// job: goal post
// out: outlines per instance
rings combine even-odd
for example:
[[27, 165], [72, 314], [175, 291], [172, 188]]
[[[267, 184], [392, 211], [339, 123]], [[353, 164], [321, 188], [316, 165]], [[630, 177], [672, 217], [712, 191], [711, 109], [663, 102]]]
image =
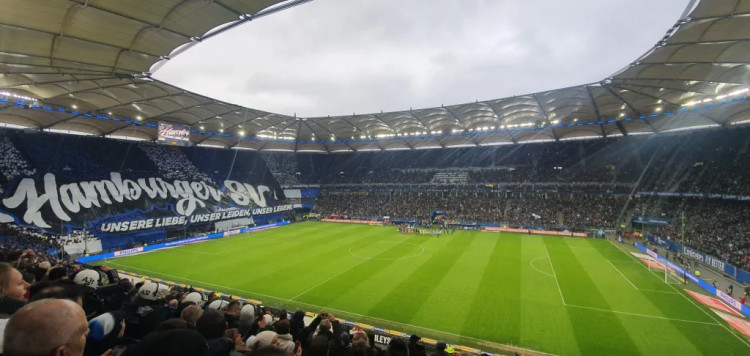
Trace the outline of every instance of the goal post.
[[664, 283], [679, 284], [684, 284], [686, 277], [679, 272], [675, 270], [666, 263], [653, 259], [649, 261], [648, 266], [648, 270], [658, 276], [663, 276]]
[[666, 284], [687, 284], [689, 271], [685, 270], [653, 251], [644, 247], [643, 250], [651, 257], [647, 263], [649, 271], [660, 276], [663, 274], [663, 279]]

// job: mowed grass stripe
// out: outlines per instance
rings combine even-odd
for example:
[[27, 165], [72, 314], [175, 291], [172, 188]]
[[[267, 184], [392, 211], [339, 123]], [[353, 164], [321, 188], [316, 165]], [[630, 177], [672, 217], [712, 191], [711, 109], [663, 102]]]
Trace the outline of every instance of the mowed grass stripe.
[[[580, 353], [573, 330], [572, 324], [567, 309], [562, 303], [547, 254], [543, 238], [539, 236], [513, 237], [522, 240], [521, 274], [520, 329], [521, 344], [536, 350], [562, 355], [575, 355]], [[511, 308], [511, 306], [499, 306]]]
[[[411, 270], [401, 269], [400, 274], [392, 275], [394, 282], [389, 292], [383, 294], [381, 300], [372, 306], [367, 314], [390, 320], [394, 320], [405, 323], [410, 323], [415, 315], [433, 293], [436, 287], [440, 284], [468, 247], [472, 241], [455, 236], [442, 238], [447, 241], [440, 249], [416, 266], [412, 265]], [[429, 237], [416, 237], [419, 241], [427, 238], [434, 239]], [[449, 299], [444, 301], [450, 304]]]
[[[616, 314], [569, 307], [568, 312], [571, 318], [573, 329], [581, 354], [588, 355], [635, 355], [640, 354], [640, 350], [628, 333], [626, 328]], [[566, 303], [608, 310], [612, 310], [598, 287], [589, 276], [588, 271], [583, 267], [564, 238], [548, 237], [543, 240], [547, 247]]]
[[[189, 268], [187, 277], [198, 280], [209, 281], [223, 285], [237, 286], [243, 289], [255, 290], [259, 292], [267, 292], [266, 286], [255, 282], [256, 279], [274, 271], [274, 269], [265, 267], [275, 265], [283, 255], [285, 249], [303, 246], [317, 240], [323, 240], [329, 238], [322, 230], [309, 231], [305, 236], [296, 236], [300, 227], [290, 225], [291, 229], [276, 229], [277, 234], [273, 234], [271, 230], [258, 232], [259, 236], [252, 236], [256, 233], [247, 236], [243, 236], [244, 240], [234, 238], [233, 242], [219, 240], [221, 248], [214, 251], [215, 255], [211, 256], [194, 256], [205, 260], [192, 265], [200, 268]], [[213, 245], [213, 242], [194, 245], [188, 247], [200, 247]], [[182, 253], [181, 248], [176, 248], [173, 253]]]
[[481, 276], [474, 276], [481, 278], [481, 285], [484, 287], [479, 289], [471, 302], [468, 310], [477, 312], [468, 314], [464, 322], [465, 330], [482, 339], [499, 338], [502, 343], [515, 344], [520, 344], [520, 337], [521, 263], [521, 248], [522, 240], [518, 238], [499, 236], [496, 241], [492, 250], [492, 255]]
[[[475, 297], [479, 290], [483, 288], [499, 288], [494, 285], [486, 286], [480, 278], [491, 260], [493, 248], [497, 240], [489, 236], [475, 235], [470, 232], [458, 232], [448, 238], [457, 240], [451, 243], [461, 243], [465, 245], [459, 248], [460, 252], [451, 254], [449, 245], [446, 258], [455, 258], [455, 260], [442, 276], [433, 277], [435, 283], [432, 287], [432, 293], [419, 308], [417, 313], [412, 318], [412, 324], [427, 326], [444, 325], [444, 330], [455, 334], [479, 338], [474, 329], [480, 326], [470, 318], [466, 319], [468, 307], [465, 303]], [[482, 311], [496, 307], [495, 301], [487, 300], [485, 305], [481, 307]]]
[[[304, 258], [320, 248], [340, 251], [331, 254], [340, 257], [349, 256], [340, 242], [350, 242], [378, 235], [375, 231], [365, 229], [361, 226], [348, 225], [348, 231], [361, 230], [352, 237], [348, 234], [332, 234], [324, 229], [305, 229], [307, 224], [300, 224], [281, 229], [263, 231], [256, 234], [263, 234], [257, 238], [250, 239], [255, 233], [236, 240], [234, 244], [226, 244], [224, 239], [215, 242], [223, 242], [221, 252], [235, 252], [216, 256], [204, 256], [196, 254], [185, 254], [182, 249], [213, 245], [214, 241], [128, 257], [122, 260], [122, 264], [152, 271], [176, 271], [169, 274], [182, 276], [187, 284], [193, 284], [196, 280], [210, 283], [214, 286], [225, 286], [239, 290], [257, 293], [251, 296], [261, 299], [268, 299], [257, 294], [272, 295], [282, 299], [288, 299], [302, 287], [311, 286], [292, 274], [267, 283], [258, 281], [278, 270], [292, 254], [296, 257]], [[316, 266], [328, 262], [334, 271], [345, 267], [347, 263], [356, 264], [359, 260], [350, 256], [345, 261], [340, 258], [320, 259]], [[287, 281], [292, 283], [288, 291], [276, 287]], [[301, 268], [296, 274], [317, 269]], [[257, 245], [276, 246], [275, 251]], [[294, 251], [305, 251], [305, 254], [299, 254]], [[294, 242], [288, 238], [294, 236]], [[278, 233], [268, 235], [272, 231]]]
[[[246, 241], [242, 247], [226, 244], [227, 251], [232, 252], [213, 257], [207, 256], [203, 257], [212, 259], [212, 263], [201, 263], [203, 268], [193, 269], [189, 278], [198, 280], [209, 281], [214, 280], [216, 284], [235, 286], [245, 290], [252, 290], [261, 293], [275, 295], [282, 298], [289, 298], [302, 287], [306, 285], [296, 278], [283, 277], [276, 280], [263, 279], [278, 271], [288, 260], [291, 253], [299, 258], [304, 259], [311, 255], [328, 252], [338, 256], [347, 257], [345, 249], [340, 242], [351, 241], [343, 236], [332, 235], [324, 230], [316, 230], [309, 233], [299, 234], [300, 229], [305, 227], [290, 226], [294, 229], [284, 230], [279, 230], [280, 234], [268, 236], [264, 238]], [[331, 268], [337, 269], [358, 262], [352, 258], [321, 260], [320, 264], [327, 264]], [[353, 239], [365, 238], [369, 235], [377, 235], [372, 231], [365, 231], [365, 233], [355, 234]], [[291, 286], [281, 287], [286, 281], [296, 282]], [[299, 269], [296, 274], [303, 274], [310, 269]], [[305, 254], [294, 253], [304, 250]]]
[[[367, 280], [356, 284], [350, 283], [348, 288], [337, 293], [327, 305], [336, 305], [337, 308], [367, 316], [371, 308], [382, 300], [384, 294], [388, 293], [397, 286], [401, 278], [406, 278], [408, 272], [430, 257], [441, 244], [436, 244], [425, 237], [415, 237], [411, 240], [404, 242], [403, 246], [398, 247], [403, 253], [403, 257], [396, 258], [380, 259], [378, 264], [366, 264], [360, 273], [367, 276]], [[405, 235], [397, 234], [394, 230], [391, 234], [383, 235], [379, 244], [369, 248], [363, 248], [357, 247], [353, 250], [358, 254], [373, 254], [378, 252], [375, 248], [385, 249], [389, 244], [395, 244], [401, 240], [410, 238]], [[375, 323], [383, 323], [377, 319]]]
[[[269, 295], [275, 293], [284, 298], [291, 299], [308, 289], [324, 281], [339, 272], [353, 267], [363, 260], [350, 255], [347, 251], [354, 246], [373, 246], [382, 247], [377, 238], [377, 231], [362, 231], [351, 236], [343, 235], [330, 236], [329, 232], [321, 231], [327, 241], [323, 243], [316, 239], [312, 239], [312, 243], [304, 248], [305, 254], [292, 253], [300, 246], [288, 246], [282, 245], [282, 249], [276, 253], [275, 259], [262, 269], [260, 274], [248, 276], [248, 282], [254, 285], [271, 287], [268, 291]], [[311, 240], [308, 236], [298, 238], [305, 240]]]
[[355, 266], [337, 275], [335, 279], [331, 279], [311, 290], [307, 291], [296, 299], [301, 301], [324, 306], [329, 305], [340, 295], [351, 289], [367, 282], [372, 276], [374, 271], [384, 268], [393, 262], [394, 259], [406, 256], [411, 253], [411, 249], [393, 249], [396, 247], [407, 242], [419, 242], [420, 236], [403, 236], [403, 240], [397, 241], [391, 245], [385, 244], [380, 251], [375, 254], [372, 259], [362, 260]]

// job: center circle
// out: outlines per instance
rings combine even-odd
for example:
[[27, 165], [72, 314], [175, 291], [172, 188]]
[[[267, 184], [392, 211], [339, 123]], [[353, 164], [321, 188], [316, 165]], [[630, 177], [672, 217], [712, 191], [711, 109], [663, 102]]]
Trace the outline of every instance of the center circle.
[[384, 244], [408, 246], [411, 251], [409, 255], [398, 257], [376, 257], [387, 249], [385, 248], [373, 249], [373, 251], [363, 251], [369, 248], [375, 245], [359, 246], [354, 246], [349, 248], [349, 254], [355, 257], [366, 260], [398, 260], [416, 257], [422, 255], [425, 251], [424, 247], [414, 243], [398, 241], [377, 241], [376, 244]]

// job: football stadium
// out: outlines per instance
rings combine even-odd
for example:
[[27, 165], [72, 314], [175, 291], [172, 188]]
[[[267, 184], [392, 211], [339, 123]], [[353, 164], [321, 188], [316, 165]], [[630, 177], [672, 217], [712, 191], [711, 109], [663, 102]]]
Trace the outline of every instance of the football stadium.
[[234, 104], [153, 78], [155, 72], [192, 47], [295, 10], [303, 15], [312, 0], [0, 0], [0, 346], [3, 355], [203, 355], [310, 356], [586, 355], [750, 355], [750, 127], [750, 0], [690, 0], [658, 42], [596, 82], [473, 102], [360, 114], [302, 117]]

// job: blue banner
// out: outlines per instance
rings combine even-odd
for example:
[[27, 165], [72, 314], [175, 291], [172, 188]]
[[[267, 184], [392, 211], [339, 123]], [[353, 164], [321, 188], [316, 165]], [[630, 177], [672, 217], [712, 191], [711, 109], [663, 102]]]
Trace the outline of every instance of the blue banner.
[[666, 225], [675, 219], [663, 218], [650, 217], [638, 216], [633, 216], [631, 222], [645, 225], [660, 226]]
[[263, 230], [280, 226], [289, 225], [289, 220], [276, 223], [221, 232], [174, 241], [147, 246], [133, 248], [124, 250], [120, 250], [108, 253], [82, 257], [76, 260], [79, 263], [88, 263], [104, 259], [124, 256], [144, 252], [177, 246], [225, 237], [237, 234]]
[[683, 252], [683, 245], [680, 243], [665, 239], [660, 237], [656, 237], [650, 234], [648, 237], [649, 242], [658, 245], [667, 249], [671, 251], [679, 252]]
[[747, 284], [750, 284], [750, 272], [740, 269], [737, 269], [737, 274], [736, 279], [740, 282]]
[[731, 276], [736, 276], [738, 269], [734, 266], [718, 258], [701, 252], [687, 247], [684, 248], [684, 253], [691, 258], [695, 259], [713, 268], [723, 272]]

